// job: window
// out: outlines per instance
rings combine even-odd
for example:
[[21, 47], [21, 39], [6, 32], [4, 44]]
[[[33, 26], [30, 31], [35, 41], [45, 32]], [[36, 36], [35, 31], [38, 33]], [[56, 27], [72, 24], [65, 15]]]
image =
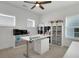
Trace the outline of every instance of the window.
[[35, 20], [29, 19], [27, 19], [27, 27], [35, 27]]
[[79, 37], [79, 28], [75, 28], [74, 31], [74, 35], [75, 37]]

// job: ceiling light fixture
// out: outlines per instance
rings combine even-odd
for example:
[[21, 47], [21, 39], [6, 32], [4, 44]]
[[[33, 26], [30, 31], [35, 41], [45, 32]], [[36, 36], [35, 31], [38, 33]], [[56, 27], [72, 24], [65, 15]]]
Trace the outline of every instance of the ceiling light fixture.
[[38, 5], [40, 4], [36, 4], [36, 7], [40, 6]]

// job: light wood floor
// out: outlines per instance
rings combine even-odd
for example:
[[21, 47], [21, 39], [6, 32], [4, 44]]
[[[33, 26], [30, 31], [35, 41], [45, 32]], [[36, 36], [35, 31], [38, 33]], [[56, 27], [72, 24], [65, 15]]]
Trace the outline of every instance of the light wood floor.
[[[32, 58], [62, 58], [67, 50], [69, 48], [65, 47], [62, 47], [54, 45], [50, 46], [50, 50], [45, 53], [42, 55], [40, 55], [33, 51], [32, 47], [31, 49], [31, 45], [30, 43], [29, 53], [29, 57]], [[25, 51], [26, 53], [26, 45], [21, 45], [23, 46], [20, 46], [16, 48], [11, 48], [0, 50], [0, 58], [25, 58], [24, 53]]]

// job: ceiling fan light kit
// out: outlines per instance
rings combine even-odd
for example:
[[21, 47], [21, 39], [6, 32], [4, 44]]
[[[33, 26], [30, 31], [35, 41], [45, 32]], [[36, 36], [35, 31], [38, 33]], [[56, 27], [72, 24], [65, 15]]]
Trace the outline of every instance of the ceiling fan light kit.
[[37, 8], [39, 5], [40, 4], [36, 4]]
[[34, 6], [30, 9], [34, 9], [35, 7], [39, 7], [43, 10], [44, 10], [44, 6], [43, 8], [42, 4], [47, 4], [53, 2], [51, 1], [23, 1], [26, 3], [34, 4]]

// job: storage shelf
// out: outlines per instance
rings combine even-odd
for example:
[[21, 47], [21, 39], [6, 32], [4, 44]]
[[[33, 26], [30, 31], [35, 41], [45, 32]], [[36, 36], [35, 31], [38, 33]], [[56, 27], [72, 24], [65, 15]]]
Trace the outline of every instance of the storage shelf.
[[52, 28], [53, 32], [52, 33], [53, 37], [52, 41], [54, 42], [51, 43], [61, 46], [62, 44], [62, 25], [60, 25], [54, 26], [53, 24]]

